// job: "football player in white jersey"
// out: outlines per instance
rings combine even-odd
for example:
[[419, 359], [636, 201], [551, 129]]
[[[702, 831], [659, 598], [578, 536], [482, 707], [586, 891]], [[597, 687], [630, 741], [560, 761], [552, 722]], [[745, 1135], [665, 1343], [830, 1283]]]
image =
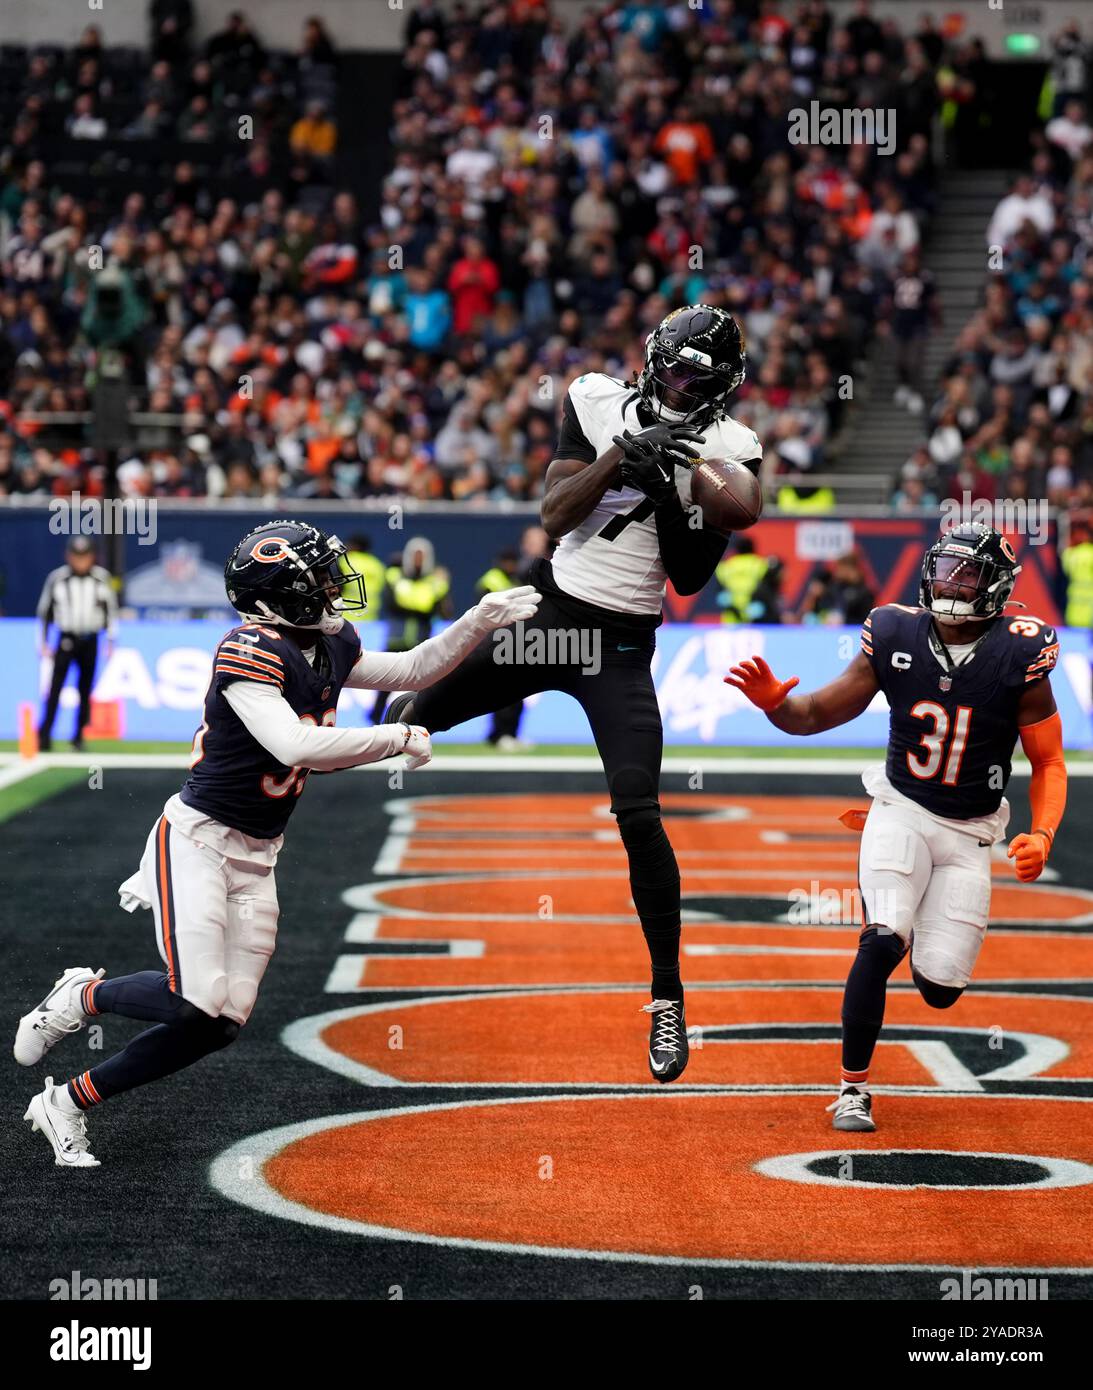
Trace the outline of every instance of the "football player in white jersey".
[[[426, 691], [393, 698], [387, 717], [439, 731], [546, 690], [564, 690], [582, 705], [601, 755], [620, 834], [628, 856], [631, 892], [652, 959], [650, 1067], [657, 1081], [674, 1081], [687, 1065], [688, 1049], [680, 969], [680, 877], [674, 853], [662, 825], [658, 791], [664, 733], [650, 668], [667, 580], [684, 596], [703, 589], [723, 555], [728, 538], [693, 523], [689, 466], [697, 456], [735, 460], [757, 473], [762, 456], [757, 436], [728, 415], [728, 399], [745, 378], [745, 359], [740, 329], [729, 312], [706, 304], [675, 309], [648, 337], [643, 370], [631, 383], [591, 372], [572, 382], [564, 399], [559, 444], [546, 476], [541, 522], [560, 543], [553, 560], [537, 560], [528, 577], [544, 597], [535, 618], [506, 638], [484, 640], [461, 668]], [[530, 657], [513, 659], [513, 638]], [[548, 661], [531, 660], [532, 642]]]

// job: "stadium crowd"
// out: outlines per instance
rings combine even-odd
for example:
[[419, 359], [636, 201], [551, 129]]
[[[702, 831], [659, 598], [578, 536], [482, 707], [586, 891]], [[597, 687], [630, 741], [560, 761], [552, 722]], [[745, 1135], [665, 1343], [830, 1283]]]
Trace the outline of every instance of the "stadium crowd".
[[[308, 20], [296, 55], [268, 54], [255, 24], [238, 14], [201, 49], [193, 43], [191, 0], [152, 0], [150, 48], [141, 65], [106, 49], [93, 25], [72, 50], [0, 50], [0, 105], [8, 114], [0, 173], [0, 496], [101, 489], [101, 458], [79, 441], [54, 449], [32, 417], [86, 409], [93, 354], [123, 337], [143, 409], [184, 418], [183, 431], [123, 457], [119, 475], [125, 493], [165, 496], [518, 499], [539, 495], [566, 379], [585, 368], [627, 375], [640, 365], [644, 334], [676, 303], [703, 299], [731, 307], [743, 320], [751, 369], [733, 411], [761, 434], [771, 470], [820, 471], [831, 462], [846, 409], [839, 381], [861, 360], [877, 324], [892, 317], [892, 280], [916, 249], [933, 204], [930, 125], [943, 98], [970, 131], [985, 100], [975, 42], [949, 44], [927, 18], [875, 19], [866, 0], [839, 26], [824, 0], [597, 1], [574, 32], [565, 31], [546, 0], [421, 1], [409, 16], [379, 215], [368, 220], [337, 178], [337, 54], [320, 21]], [[233, 197], [210, 197], [187, 159], [165, 169], [158, 188], [116, 199], [71, 194], [43, 154], [59, 136], [76, 143], [178, 139], [232, 150]], [[896, 109], [898, 149], [791, 144], [789, 112], [811, 102]], [[109, 316], [90, 247], [116, 275]], [[236, 140], [236, 123], [252, 115], [254, 139]]]
[[1078, 516], [1093, 508], [1093, 130], [1087, 118], [1093, 55], [1077, 21], [1069, 21], [1055, 36], [1042, 105], [1043, 128], [1032, 132], [1033, 159], [999, 203], [985, 231], [987, 267], [980, 306], [959, 330], [925, 421], [924, 440], [901, 469], [894, 499], [897, 508], [911, 510], [968, 495], [975, 501], [1043, 499]]

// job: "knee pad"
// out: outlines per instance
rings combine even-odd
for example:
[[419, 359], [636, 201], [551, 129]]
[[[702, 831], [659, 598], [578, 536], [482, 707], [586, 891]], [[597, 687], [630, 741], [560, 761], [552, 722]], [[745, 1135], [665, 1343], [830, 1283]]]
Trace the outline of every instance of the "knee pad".
[[248, 1019], [256, 1001], [259, 986], [253, 979], [235, 976], [230, 978], [227, 999], [224, 1007], [225, 1013], [242, 1023]]
[[937, 1009], [948, 1009], [962, 996], [965, 986], [944, 985], [927, 978], [912, 963], [912, 976], [922, 998], [930, 1007]]
[[211, 1052], [227, 1046], [238, 1036], [241, 1027], [235, 1020], [223, 1015], [213, 1017], [195, 1010], [198, 1014], [198, 1019], [189, 1025], [200, 1044], [203, 1052]]
[[616, 810], [615, 814], [621, 838], [627, 849], [639, 849], [651, 843], [662, 831], [662, 823], [659, 805], [655, 803], [651, 805], [643, 805]]
[[215, 1050], [228, 1046], [238, 1037], [240, 1030], [240, 1024], [235, 1020], [224, 1015], [210, 1021], [210, 1026], [208, 1029]]
[[886, 977], [891, 974], [907, 952], [907, 945], [898, 934], [889, 930], [882, 930], [875, 926], [870, 926], [861, 931], [858, 948], [858, 958], [864, 957], [871, 964], [884, 971]]

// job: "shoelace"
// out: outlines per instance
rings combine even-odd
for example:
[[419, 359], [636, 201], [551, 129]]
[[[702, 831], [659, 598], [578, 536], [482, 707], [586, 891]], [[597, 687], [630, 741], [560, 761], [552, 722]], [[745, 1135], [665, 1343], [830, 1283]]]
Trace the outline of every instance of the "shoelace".
[[659, 1050], [669, 1051], [674, 1053], [678, 1051], [680, 1042], [678, 1020], [675, 1013], [679, 1006], [673, 1001], [655, 1000], [643, 1007], [643, 1012], [659, 1015], [654, 1026], [653, 1040], [652, 1045]]
[[64, 1135], [63, 1144], [66, 1151], [85, 1152], [89, 1150], [89, 1139], [87, 1133], [86, 1117], [82, 1112], [76, 1115], [65, 1115], [68, 1122], [68, 1132]]
[[82, 1026], [82, 1019], [67, 1010], [58, 1012], [55, 1019], [44, 1016], [35, 1022], [35, 1029], [43, 1033], [51, 1045], [55, 1044], [64, 1036], [79, 1030]]
[[865, 1095], [844, 1093], [838, 1097], [825, 1109], [828, 1113], [842, 1108], [847, 1113], [852, 1113], [866, 1115], [868, 1111]]

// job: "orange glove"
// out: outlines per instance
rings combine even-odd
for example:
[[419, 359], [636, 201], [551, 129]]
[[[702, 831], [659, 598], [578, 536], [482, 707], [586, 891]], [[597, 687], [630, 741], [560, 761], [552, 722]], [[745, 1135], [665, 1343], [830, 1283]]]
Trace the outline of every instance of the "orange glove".
[[1018, 834], [1010, 843], [1007, 857], [1015, 860], [1016, 877], [1022, 882], [1032, 882], [1040, 876], [1046, 864], [1050, 845], [1047, 835], [1039, 830], [1034, 832]]
[[793, 688], [799, 684], [799, 679], [795, 676], [784, 682], [779, 681], [761, 656], [743, 660], [739, 665], [730, 668], [732, 674], [723, 678], [725, 683], [743, 692], [749, 700], [761, 710], [769, 713], [780, 706]]

